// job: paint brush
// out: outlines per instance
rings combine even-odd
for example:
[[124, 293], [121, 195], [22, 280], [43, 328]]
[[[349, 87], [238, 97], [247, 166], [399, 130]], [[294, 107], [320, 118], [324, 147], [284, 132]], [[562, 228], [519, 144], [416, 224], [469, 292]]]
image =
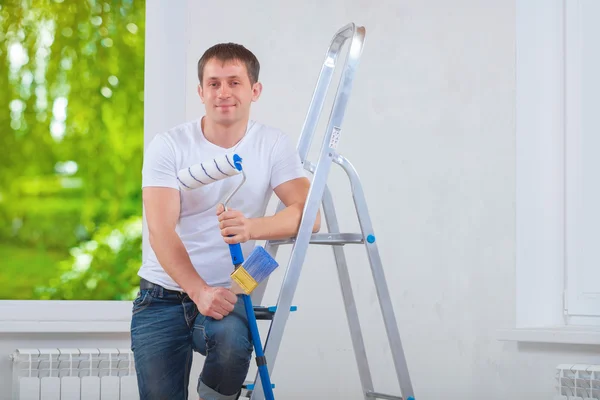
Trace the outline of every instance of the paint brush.
[[254, 289], [276, 269], [279, 265], [275, 259], [261, 246], [256, 246], [247, 259], [242, 264], [236, 265], [234, 272], [230, 275], [232, 279], [232, 291], [237, 294], [251, 294]]

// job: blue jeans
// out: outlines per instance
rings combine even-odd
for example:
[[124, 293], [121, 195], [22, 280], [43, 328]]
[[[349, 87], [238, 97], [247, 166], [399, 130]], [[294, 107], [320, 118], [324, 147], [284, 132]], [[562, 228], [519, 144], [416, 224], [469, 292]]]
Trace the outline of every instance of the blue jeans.
[[157, 285], [150, 289], [141, 289], [133, 303], [131, 327], [131, 348], [134, 353], [140, 400], [187, 400], [193, 350], [206, 357], [198, 383], [198, 395], [204, 400], [232, 400], [238, 398], [249, 368], [253, 347], [244, 306], [243, 298], [239, 296], [233, 311], [220, 321], [200, 314], [196, 306], [187, 294], [170, 291]]

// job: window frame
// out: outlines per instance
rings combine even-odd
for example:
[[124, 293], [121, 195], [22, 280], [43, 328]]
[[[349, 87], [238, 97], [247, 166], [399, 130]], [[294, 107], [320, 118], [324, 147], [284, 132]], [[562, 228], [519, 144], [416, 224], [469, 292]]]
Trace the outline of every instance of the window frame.
[[565, 224], [564, 217], [564, 62], [564, 25], [562, 0], [555, 1], [536, 0], [525, 2], [516, 2], [516, 203], [516, 328], [562, 326], [566, 324], [563, 313]]

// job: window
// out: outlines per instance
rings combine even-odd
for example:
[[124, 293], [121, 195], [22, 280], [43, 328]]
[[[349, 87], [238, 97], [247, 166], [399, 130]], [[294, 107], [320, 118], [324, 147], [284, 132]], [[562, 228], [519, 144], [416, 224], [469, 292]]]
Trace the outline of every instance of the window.
[[145, 2], [122, 0], [116, 2], [79, 0], [74, 2], [55, 0], [35, 7], [20, 4], [18, 10], [0, 5], [0, 85], [10, 88], [7, 96], [0, 96], [0, 147], [12, 149], [11, 156], [0, 158], [0, 255], [2, 290], [0, 294], [0, 332], [119, 332], [128, 331], [132, 298], [137, 290], [137, 273], [147, 241], [142, 216], [141, 189], [141, 166], [144, 146], [155, 133], [181, 121], [185, 108], [185, 7], [161, 3], [146, 7]]
[[600, 141], [591, 134], [600, 128], [599, 119], [591, 119], [598, 114], [590, 110], [600, 88], [598, 76], [593, 73], [599, 70], [598, 49], [590, 46], [599, 33], [591, 22], [600, 16], [598, 3], [591, 1], [536, 0], [516, 3], [516, 228], [516, 303], [517, 309], [516, 330], [503, 330], [502, 339], [575, 343], [599, 343], [595, 325], [600, 325], [600, 301], [596, 295], [600, 290], [600, 274], [597, 267], [600, 257], [593, 241], [597, 237], [591, 229], [600, 216], [591, 204], [600, 197], [592, 182], [598, 168], [592, 151], [600, 149]]
[[593, 0], [580, 0], [565, 2], [565, 34], [566, 52], [565, 63], [566, 89], [565, 160], [566, 172], [565, 176], [566, 228], [566, 282], [565, 311], [573, 323], [592, 323], [595, 317], [600, 317], [600, 236], [597, 231], [600, 226], [600, 189], [598, 176], [600, 169], [600, 114], [597, 109], [600, 102], [600, 46], [596, 40], [600, 35], [600, 28], [597, 23], [600, 16], [600, 3]]

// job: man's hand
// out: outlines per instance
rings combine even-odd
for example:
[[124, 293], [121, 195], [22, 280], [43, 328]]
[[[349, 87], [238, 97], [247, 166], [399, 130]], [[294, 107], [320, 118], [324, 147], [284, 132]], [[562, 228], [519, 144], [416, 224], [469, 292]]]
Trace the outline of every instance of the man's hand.
[[217, 207], [217, 213], [220, 229], [225, 242], [229, 244], [243, 243], [252, 239], [251, 230], [251, 220], [245, 217], [241, 212], [234, 210], [225, 211], [224, 206], [220, 203]]
[[202, 315], [213, 318], [217, 320], [221, 320], [233, 310], [237, 300], [237, 296], [230, 290], [226, 288], [206, 286], [191, 296], [199, 311]]

